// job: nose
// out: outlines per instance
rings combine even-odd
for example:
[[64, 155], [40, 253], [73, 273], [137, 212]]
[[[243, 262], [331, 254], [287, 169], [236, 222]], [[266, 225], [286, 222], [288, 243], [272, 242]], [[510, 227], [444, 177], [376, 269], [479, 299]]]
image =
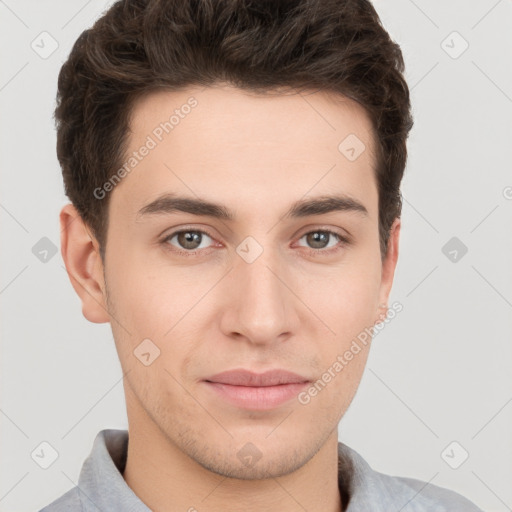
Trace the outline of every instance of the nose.
[[249, 262], [237, 255], [234, 260], [233, 267], [225, 283], [225, 293], [229, 296], [229, 300], [223, 301], [221, 328], [224, 334], [232, 338], [244, 339], [248, 342], [259, 345], [269, 345], [281, 342], [297, 331], [299, 320], [297, 312], [297, 299], [289, 288], [288, 282], [291, 278], [284, 266], [270, 249], [265, 249], [255, 261]]

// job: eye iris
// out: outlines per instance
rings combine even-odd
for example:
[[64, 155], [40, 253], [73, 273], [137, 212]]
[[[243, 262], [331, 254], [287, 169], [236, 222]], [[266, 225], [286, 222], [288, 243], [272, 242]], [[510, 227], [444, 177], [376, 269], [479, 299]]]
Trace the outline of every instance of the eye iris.
[[[325, 247], [328, 243], [329, 239], [329, 233], [323, 232], [314, 232], [307, 235], [308, 243], [309, 244], [314, 248], [321, 248]], [[316, 245], [319, 244], [321, 245]]]
[[179, 244], [183, 247], [189, 249], [196, 249], [200, 245], [202, 236], [199, 232], [192, 232], [186, 231], [178, 234], [177, 236]]

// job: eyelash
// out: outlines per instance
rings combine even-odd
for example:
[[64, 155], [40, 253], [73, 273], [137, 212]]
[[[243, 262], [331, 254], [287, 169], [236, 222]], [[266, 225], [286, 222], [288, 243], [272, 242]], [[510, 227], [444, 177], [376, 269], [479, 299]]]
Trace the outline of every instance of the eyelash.
[[[307, 252], [313, 255], [330, 255], [340, 250], [351, 243], [351, 240], [347, 237], [335, 231], [328, 229], [315, 229], [302, 234], [299, 240], [305, 236], [312, 233], [326, 233], [335, 237], [339, 240], [339, 244], [337, 246], [326, 249], [318, 249], [303, 247]], [[182, 256], [189, 257], [195, 256], [202, 251], [209, 250], [207, 249], [185, 250], [174, 247], [173, 245], [171, 250], [168, 242], [177, 235], [187, 232], [205, 234], [213, 240], [216, 238], [206, 230], [187, 228], [173, 232], [165, 237], [161, 242], [164, 245], [165, 249]]]

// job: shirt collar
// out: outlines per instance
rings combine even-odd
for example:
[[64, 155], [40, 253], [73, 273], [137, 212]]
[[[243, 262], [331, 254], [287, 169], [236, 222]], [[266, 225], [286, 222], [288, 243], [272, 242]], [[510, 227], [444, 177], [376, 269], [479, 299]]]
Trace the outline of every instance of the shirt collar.
[[420, 493], [422, 489], [417, 490], [417, 486], [411, 486], [406, 482], [414, 480], [401, 477], [395, 477], [375, 471], [370, 466], [355, 450], [340, 442], [338, 446], [339, 483], [340, 493], [345, 486], [349, 495], [346, 512], [388, 512], [392, 510], [407, 512], [442, 511], [438, 504]]
[[119, 512], [152, 512], [138, 497], [131, 489], [125, 481], [122, 475], [126, 464], [128, 441], [128, 430], [105, 429], [99, 432], [94, 441], [92, 451], [84, 462], [79, 478], [78, 486], [81, 491], [80, 496], [84, 512], [96, 512], [100, 511]]

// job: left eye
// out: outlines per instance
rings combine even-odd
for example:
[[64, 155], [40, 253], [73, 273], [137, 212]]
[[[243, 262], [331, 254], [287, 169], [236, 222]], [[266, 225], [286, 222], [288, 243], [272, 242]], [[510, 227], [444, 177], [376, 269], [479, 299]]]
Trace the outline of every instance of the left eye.
[[[338, 242], [342, 240], [342, 237], [336, 233], [332, 231], [326, 230], [318, 230], [316, 231], [312, 231], [302, 236], [300, 240], [305, 238], [310, 248], [317, 249], [324, 249], [334, 247]], [[333, 244], [329, 245], [328, 244], [330, 237], [335, 239]]]

